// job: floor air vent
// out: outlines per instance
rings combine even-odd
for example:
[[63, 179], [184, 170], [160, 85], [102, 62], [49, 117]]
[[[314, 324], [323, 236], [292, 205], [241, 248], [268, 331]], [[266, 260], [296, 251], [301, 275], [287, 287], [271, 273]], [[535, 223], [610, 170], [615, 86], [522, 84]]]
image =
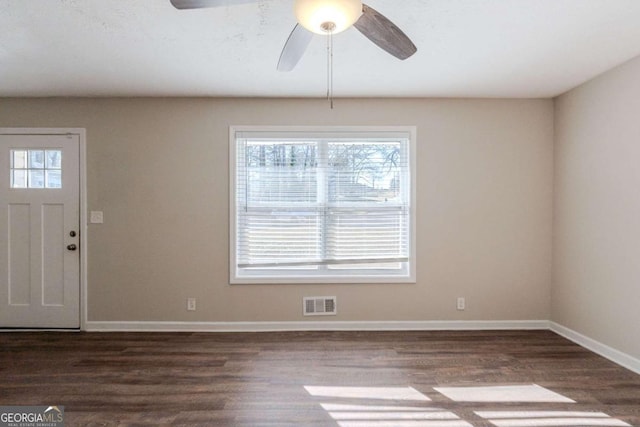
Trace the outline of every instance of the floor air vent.
[[305, 316], [322, 315], [337, 315], [336, 297], [334, 296], [332, 297], [303, 297], [303, 313]]

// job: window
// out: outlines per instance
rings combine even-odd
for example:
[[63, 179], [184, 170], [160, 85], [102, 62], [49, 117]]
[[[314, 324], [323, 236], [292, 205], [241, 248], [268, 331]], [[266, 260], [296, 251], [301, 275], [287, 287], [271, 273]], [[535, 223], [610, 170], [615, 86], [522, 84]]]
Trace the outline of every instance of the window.
[[54, 188], [62, 188], [62, 150], [30, 149], [28, 150], [11, 150], [10, 159], [10, 187], [15, 189]]
[[412, 158], [414, 154], [415, 128], [351, 128], [347, 129], [263, 128], [231, 128], [231, 254], [231, 283], [310, 283], [414, 282], [414, 194]]

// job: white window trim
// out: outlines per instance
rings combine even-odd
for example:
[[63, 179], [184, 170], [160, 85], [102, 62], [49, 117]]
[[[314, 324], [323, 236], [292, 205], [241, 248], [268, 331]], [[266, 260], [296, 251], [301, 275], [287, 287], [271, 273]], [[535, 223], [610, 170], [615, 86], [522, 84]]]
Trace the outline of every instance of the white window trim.
[[[416, 126], [230, 126], [229, 132], [229, 236], [230, 284], [325, 284], [404, 283], [416, 283], [416, 159], [417, 155], [416, 150], [417, 130]], [[370, 276], [361, 274], [345, 277], [324, 276], [268, 277], [263, 276], [257, 277], [237, 276], [236, 245], [236, 203], [235, 199], [236, 183], [236, 134], [242, 132], [305, 133], [324, 133], [353, 135], [357, 133], [401, 133], [409, 136], [410, 197], [409, 264], [409, 274], [404, 276], [384, 276], [374, 275]]]

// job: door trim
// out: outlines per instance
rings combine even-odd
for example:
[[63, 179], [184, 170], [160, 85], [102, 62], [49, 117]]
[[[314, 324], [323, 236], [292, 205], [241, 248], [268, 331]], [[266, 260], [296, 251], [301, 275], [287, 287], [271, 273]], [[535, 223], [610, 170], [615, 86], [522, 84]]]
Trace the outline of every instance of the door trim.
[[87, 264], [88, 260], [87, 241], [87, 233], [88, 229], [87, 222], [87, 209], [86, 202], [87, 198], [86, 159], [86, 128], [4, 128], [0, 127], [0, 135], [76, 135], [79, 139], [79, 174], [80, 180], [79, 185], [80, 231], [80, 290], [80, 299], [79, 303], [80, 307], [80, 330], [86, 330], [88, 316], [87, 307]]

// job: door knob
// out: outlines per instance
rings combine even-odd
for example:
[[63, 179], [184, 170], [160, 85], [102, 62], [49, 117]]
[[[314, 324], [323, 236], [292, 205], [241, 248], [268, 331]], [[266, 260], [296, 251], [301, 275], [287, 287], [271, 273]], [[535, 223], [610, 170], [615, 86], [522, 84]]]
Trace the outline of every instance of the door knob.
[[67, 246], [67, 249], [71, 251], [75, 251], [77, 248], [78, 247], [74, 244], [71, 244]]

